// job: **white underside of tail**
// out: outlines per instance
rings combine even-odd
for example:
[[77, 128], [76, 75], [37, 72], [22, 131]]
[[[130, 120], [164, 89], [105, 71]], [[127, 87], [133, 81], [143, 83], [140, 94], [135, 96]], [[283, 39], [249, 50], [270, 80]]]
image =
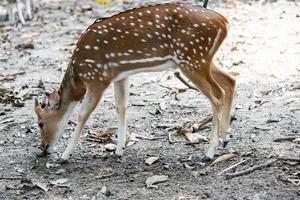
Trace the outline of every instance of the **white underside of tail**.
[[173, 69], [177, 68], [176, 59], [173, 58], [169, 56], [167, 57], [157, 57], [142, 59], [138, 60], [124, 61], [119, 62], [122, 64], [132, 64], [132, 65], [140, 63], [149, 63], [159, 61], [165, 61], [165, 63], [163, 64], [150, 67], [143, 68], [139, 68], [124, 72], [120, 73], [113, 81], [118, 81], [123, 79], [127, 77], [138, 73], [147, 72], [154, 72], [163, 71], [169, 69]]

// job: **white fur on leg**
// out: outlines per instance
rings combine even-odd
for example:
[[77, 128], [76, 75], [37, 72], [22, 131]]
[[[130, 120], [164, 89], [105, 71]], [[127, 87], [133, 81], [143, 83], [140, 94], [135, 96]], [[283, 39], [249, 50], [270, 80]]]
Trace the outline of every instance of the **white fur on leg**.
[[76, 147], [79, 140], [81, 133], [82, 129], [83, 128], [79, 125], [78, 124], [75, 130], [75, 131], [72, 136], [69, 144], [64, 152], [63, 151], [62, 158], [64, 160], [68, 160], [71, 154], [72, 154]]
[[207, 152], [206, 151], [206, 156], [211, 159], [214, 157], [216, 150], [219, 144], [219, 140], [218, 133], [214, 130], [213, 130], [210, 137], [211, 137], [210, 140], [209, 146]]
[[123, 155], [126, 143], [126, 135], [127, 129], [126, 116], [127, 102], [128, 104], [129, 89], [128, 78], [125, 78], [121, 80], [114, 83], [115, 95], [115, 100], [116, 108], [118, 115], [118, 127], [117, 138], [118, 136], [117, 142], [116, 155], [120, 156]]
[[229, 138], [229, 135], [231, 131], [230, 126], [231, 117], [230, 112], [230, 108], [225, 104], [222, 114], [221, 121], [221, 132], [220, 139], [221, 137], [221, 142], [228, 142]]
[[216, 113], [218, 112], [213, 108], [213, 128], [211, 133], [209, 146], [207, 152], [206, 151], [206, 156], [211, 159], [214, 157], [216, 150], [219, 144], [219, 140], [220, 124], [220, 113]]
[[86, 122], [86, 121], [91, 113], [93, 111], [99, 100], [99, 99], [96, 98], [95, 94], [94, 94], [88, 90], [79, 110], [78, 123], [74, 132], [67, 147], [62, 156], [62, 157], [63, 160], [67, 160], [73, 152], [75, 149], [77, 145], [80, 138], [81, 133]]

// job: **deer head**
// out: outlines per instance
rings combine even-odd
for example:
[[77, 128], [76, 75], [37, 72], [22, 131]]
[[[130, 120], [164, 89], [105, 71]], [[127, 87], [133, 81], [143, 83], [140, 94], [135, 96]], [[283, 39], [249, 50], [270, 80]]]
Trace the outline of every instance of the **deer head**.
[[61, 100], [60, 96], [58, 92], [55, 91], [51, 93], [47, 93], [46, 92], [44, 101], [41, 103], [38, 102], [38, 99], [35, 99], [35, 107], [34, 105], [35, 112], [37, 116], [38, 121], [38, 125], [40, 129], [41, 133], [41, 144], [40, 146], [43, 152], [41, 155], [45, 155], [49, 153], [49, 152], [53, 146], [58, 136], [59, 124], [62, 115], [60, 111], [60, 100]]

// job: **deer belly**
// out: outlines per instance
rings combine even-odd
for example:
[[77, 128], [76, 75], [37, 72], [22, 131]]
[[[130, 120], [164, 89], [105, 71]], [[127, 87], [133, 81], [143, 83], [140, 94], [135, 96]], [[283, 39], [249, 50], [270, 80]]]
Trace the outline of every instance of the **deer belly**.
[[[160, 60], [156, 58], [146, 58], [148, 59], [144, 59], [132, 61], [127, 61], [121, 64], [128, 65], [132, 65], [132, 68], [128, 70], [121, 71], [116, 77], [114, 80], [114, 81], [118, 81], [127, 77], [138, 73], [149, 72], [157, 72], [166, 70], [170, 69], [174, 69], [177, 68], [177, 63], [172, 60]], [[142, 65], [134, 68], [135, 65]], [[120, 68], [122, 68], [121, 65]]]

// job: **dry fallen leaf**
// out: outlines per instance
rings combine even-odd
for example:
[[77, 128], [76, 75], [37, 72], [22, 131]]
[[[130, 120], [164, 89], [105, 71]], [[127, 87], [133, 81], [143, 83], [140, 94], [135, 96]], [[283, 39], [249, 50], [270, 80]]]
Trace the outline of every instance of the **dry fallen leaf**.
[[49, 190], [48, 184], [46, 183], [38, 182], [34, 182], [33, 180], [33, 185], [41, 189], [46, 192]]
[[186, 92], [189, 88], [177, 88], [176, 91], [176, 93], [182, 93]]
[[177, 131], [177, 134], [180, 135], [184, 135], [189, 142], [193, 143], [197, 142], [198, 138], [197, 135], [183, 128], [179, 128]]
[[97, 134], [96, 132], [96, 138], [99, 139], [97, 138], [109, 137], [116, 134], [117, 130], [117, 128], [108, 128], [107, 130], [98, 132]]
[[127, 136], [126, 134], [127, 140], [126, 139], [127, 143], [126, 141], [126, 147], [129, 147], [135, 144], [138, 140], [136, 137], [136, 134], [132, 133], [131, 134], [128, 130], [127, 132]]
[[152, 176], [148, 178], [147, 177], [146, 184], [147, 188], [159, 188], [155, 185], [153, 184], [155, 184], [167, 181], [168, 180], [168, 176], [164, 175], [156, 175]]
[[1, 27], [0, 29], [0, 33], [4, 33], [12, 30], [14, 28], [11, 26], [4, 26], [6, 27]]
[[149, 165], [151, 165], [159, 159], [159, 157], [152, 156], [154, 157], [150, 157], [145, 160], [145, 163]]
[[68, 183], [69, 179], [67, 178], [63, 178], [55, 180], [49, 182], [50, 184], [55, 186], [62, 187], [69, 187], [70, 185], [70, 183]]
[[187, 132], [184, 134], [186, 138], [187, 138], [189, 142], [193, 143], [197, 142], [198, 138], [196, 134], [191, 132]]
[[16, 76], [11, 75], [1, 76], [0, 74], [0, 81], [11, 81], [16, 79]]
[[184, 163], [184, 167], [188, 169], [194, 169], [195, 167], [196, 166], [192, 166], [187, 163]]
[[29, 39], [33, 37], [37, 36], [40, 34], [37, 32], [27, 32], [29, 33], [25, 33], [20, 36], [21, 39]]
[[231, 154], [225, 154], [220, 156], [213, 161], [210, 166], [216, 165], [217, 164], [223, 161], [229, 160], [234, 158], [235, 156], [236, 158], [236, 154], [235, 154], [229, 153]]

